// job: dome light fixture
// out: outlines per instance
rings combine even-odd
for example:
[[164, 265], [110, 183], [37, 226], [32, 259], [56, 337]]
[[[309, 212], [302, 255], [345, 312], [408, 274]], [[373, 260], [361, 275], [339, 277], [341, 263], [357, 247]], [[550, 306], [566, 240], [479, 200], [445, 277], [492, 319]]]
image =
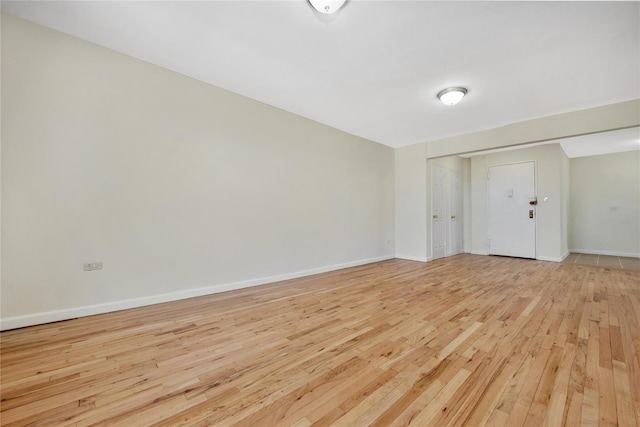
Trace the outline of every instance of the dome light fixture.
[[332, 14], [336, 12], [343, 7], [347, 0], [308, 0], [312, 7], [319, 12], [323, 14]]
[[437, 94], [438, 99], [446, 105], [454, 105], [458, 103], [465, 95], [467, 93], [467, 89], [462, 87], [450, 87], [445, 89], [444, 89]]

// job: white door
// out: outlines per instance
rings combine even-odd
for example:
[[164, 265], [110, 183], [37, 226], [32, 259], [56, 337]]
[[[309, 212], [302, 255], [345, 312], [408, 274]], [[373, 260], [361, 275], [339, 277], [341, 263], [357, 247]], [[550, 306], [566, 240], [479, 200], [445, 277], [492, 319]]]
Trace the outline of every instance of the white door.
[[535, 204], [529, 204], [536, 200], [535, 185], [535, 167], [534, 162], [517, 163], [490, 167], [488, 171], [488, 202], [487, 223], [489, 254], [527, 258], [536, 258], [536, 233]]
[[454, 255], [462, 253], [462, 223], [461, 202], [462, 198], [461, 191], [461, 178], [460, 171], [450, 170], [450, 207], [449, 211], [450, 233], [450, 245], [451, 251], [450, 255]]
[[432, 249], [433, 259], [441, 258], [445, 256], [445, 241], [446, 233], [445, 210], [445, 169], [441, 166], [434, 163], [432, 174]]

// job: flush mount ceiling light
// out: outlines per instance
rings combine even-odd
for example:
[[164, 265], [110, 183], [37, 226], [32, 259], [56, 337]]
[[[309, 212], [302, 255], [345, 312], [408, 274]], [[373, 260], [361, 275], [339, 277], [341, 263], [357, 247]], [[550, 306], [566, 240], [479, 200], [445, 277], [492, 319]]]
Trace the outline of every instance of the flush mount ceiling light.
[[438, 99], [446, 105], [454, 105], [458, 103], [465, 95], [467, 93], [467, 89], [462, 87], [450, 87], [440, 91], [437, 95]]
[[336, 12], [343, 7], [347, 0], [308, 0], [312, 7], [322, 14], [332, 14]]

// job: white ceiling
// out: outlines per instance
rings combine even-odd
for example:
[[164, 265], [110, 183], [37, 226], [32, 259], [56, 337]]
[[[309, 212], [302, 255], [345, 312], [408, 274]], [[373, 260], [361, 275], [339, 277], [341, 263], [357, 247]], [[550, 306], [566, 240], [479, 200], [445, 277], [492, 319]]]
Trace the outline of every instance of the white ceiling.
[[[396, 147], [497, 127], [520, 121], [640, 98], [640, 2], [513, 2], [397, 1], [351, 0], [329, 24], [318, 19], [305, 0], [275, 1], [235, 1], [1, 1], [4, 11], [328, 125], [389, 146]], [[447, 86], [464, 86], [470, 91], [460, 104], [447, 108], [436, 99], [436, 93]]]
[[622, 152], [640, 150], [640, 127], [632, 128], [595, 134], [569, 138], [559, 139], [553, 142], [560, 143], [566, 155], [570, 158], [582, 157], [617, 152]]

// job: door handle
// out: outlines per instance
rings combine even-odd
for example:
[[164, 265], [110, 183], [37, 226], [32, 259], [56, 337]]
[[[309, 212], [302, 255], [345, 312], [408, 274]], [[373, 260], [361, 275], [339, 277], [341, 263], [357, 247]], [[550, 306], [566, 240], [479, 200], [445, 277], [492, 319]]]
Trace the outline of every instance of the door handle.
[[433, 219], [437, 219], [438, 217], [438, 215], [433, 215]]
[[455, 219], [457, 217], [455, 215], [451, 215], [451, 219]]
[[533, 216], [533, 210], [529, 210], [529, 218], [531, 218], [532, 220]]

